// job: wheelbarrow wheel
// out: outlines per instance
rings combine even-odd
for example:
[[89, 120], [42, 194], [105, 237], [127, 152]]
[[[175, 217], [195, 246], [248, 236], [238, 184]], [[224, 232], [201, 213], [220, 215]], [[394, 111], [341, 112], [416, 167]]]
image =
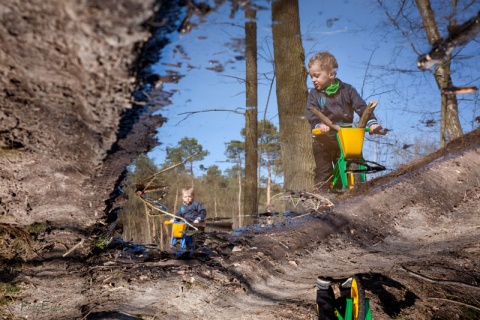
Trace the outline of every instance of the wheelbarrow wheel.
[[366, 311], [365, 292], [359, 276], [354, 276], [352, 279], [350, 296], [352, 300], [352, 312], [354, 320], [364, 320], [366, 315]]

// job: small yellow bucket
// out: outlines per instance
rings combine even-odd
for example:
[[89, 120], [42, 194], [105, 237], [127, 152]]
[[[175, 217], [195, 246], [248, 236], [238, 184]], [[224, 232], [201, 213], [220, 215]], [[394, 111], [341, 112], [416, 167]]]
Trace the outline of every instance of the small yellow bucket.
[[365, 128], [341, 128], [338, 134], [345, 158], [360, 158], [362, 154], [363, 144], [365, 132]]
[[172, 225], [172, 229], [173, 237], [176, 238], [182, 238], [184, 235], [184, 231], [186, 230], [187, 226], [185, 223], [173, 223]]

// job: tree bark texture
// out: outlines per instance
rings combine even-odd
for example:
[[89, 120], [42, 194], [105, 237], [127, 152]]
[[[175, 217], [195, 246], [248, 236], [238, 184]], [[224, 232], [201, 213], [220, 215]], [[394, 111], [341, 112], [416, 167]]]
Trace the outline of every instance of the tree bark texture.
[[305, 59], [301, 39], [298, 0], [273, 0], [272, 5], [272, 27], [276, 81], [276, 90], [278, 107], [282, 156], [284, 172], [284, 188], [290, 190], [304, 190], [313, 186], [314, 174], [314, 162], [312, 148], [310, 128], [305, 115], [305, 109], [307, 97]]
[[257, 134], [258, 128], [257, 123], [258, 105], [257, 90], [257, 38], [256, 31], [257, 25], [255, 20], [257, 12], [248, 5], [245, 10], [245, 16], [246, 20], [245, 24], [246, 40], [245, 56], [246, 58], [246, 101], [245, 154], [245, 189], [243, 201], [243, 212], [246, 217], [250, 217], [258, 211], [257, 180], [258, 150], [258, 143]]
[[[452, 140], [464, 134], [460, 123], [458, 111], [458, 102], [455, 95], [442, 95], [441, 100], [441, 114], [440, 147], [444, 147], [448, 139]], [[422, 18], [422, 22], [429, 42], [432, 45], [441, 39], [441, 37], [435, 20], [435, 16], [430, 4], [430, 0], [415, 0], [420, 14]], [[435, 67], [434, 72], [434, 76], [438, 87], [441, 93], [442, 89], [443, 89], [453, 85], [450, 72], [451, 60], [450, 56], [440, 65]]]

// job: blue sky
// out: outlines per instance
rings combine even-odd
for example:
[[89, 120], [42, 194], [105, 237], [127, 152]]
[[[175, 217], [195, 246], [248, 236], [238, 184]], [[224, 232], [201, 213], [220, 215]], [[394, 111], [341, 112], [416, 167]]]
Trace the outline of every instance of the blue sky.
[[[244, 126], [244, 116], [231, 112], [200, 112], [188, 117], [180, 113], [217, 109], [223, 109], [244, 111], [245, 102], [245, 84], [237, 78], [245, 78], [245, 61], [236, 59], [241, 53], [235, 52], [231, 44], [236, 42], [232, 39], [244, 39], [244, 31], [243, 10], [238, 11], [235, 20], [228, 19], [229, 7], [225, 4], [219, 12], [210, 14], [202, 24], [183, 35], [175, 34], [171, 35], [171, 43], [162, 50], [162, 60], [153, 67], [154, 71], [162, 75], [172, 70], [185, 76], [176, 84], [163, 83], [162, 90], [174, 92], [171, 105], [158, 111], [169, 120], [158, 130], [157, 138], [161, 143], [148, 154], [158, 164], [164, 163], [166, 147], [174, 147], [183, 137], [196, 138], [211, 154], [201, 163], [206, 166], [217, 165], [223, 170], [232, 165], [225, 162], [225, 142], [241, 138], [240, 131]], [[409, 46], [407, 39], [398, 39], [382, 36], [382, 30], [378, 30], [379, 23], [386, 18], [375, 1], [340, 1], [325, 6], [326, 1], [299, 0], [301, 29], [306, 61], [317, 51], [328, 50], [335, 55], [339, 64], [338, 77], [357, 88], [366, 101], [379, 100], [379, 105], [376, 112], [377, 117], [384, 126], [391, 128], [398, 128], [399, 118], [404, 125], [397, 131], [407, 134], [414, 134], [417, 130], [414, 124], [418, 115], [406, 113], [396, 100], [386, 93], [391, 83], [380, 90], [381, 79], [368, 79], [369, 83], [365, 85], [366, 64], [374, 50], [374, 60], [376, 65], [388, 63], [395, 46]], [[269, 10], [257, 12], [258, 44], [260, 57], [258, 68], [259, 73], [271, 78], [273, 69], [270, 62], [265, 59], [271, 57], [271, 14]], [[278, 124], [274, 86], [268, 106], [266, 106], [270, 82], [260, 75], [258, 98], [259, 118], [267, 109], [267, 119]], [[218, 65], [225, 67], [223, 72], [208, 70]], [[416, 62], [415, 54], [411, 51], [411, 63], [414, 70]], [[421, 94], [404, 91], [406, 98], [416, 94], [421, 100]], [[311, 88], [310, 79], [307, 79], [307, 86]], [[409, 84], [395, 82], [401, 86]], [[410, 81], [406, 78], [398, 81]], [[432, 76], [426, 74], [425, 79]], [[436, 88], [428, 88], [434, 92]]]

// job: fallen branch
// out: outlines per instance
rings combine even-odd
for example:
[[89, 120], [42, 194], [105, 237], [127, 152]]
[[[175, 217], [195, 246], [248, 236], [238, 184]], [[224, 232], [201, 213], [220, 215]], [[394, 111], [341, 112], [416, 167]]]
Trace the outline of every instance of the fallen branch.
[[[147, 206], [154, 210], [156, 210], [160, 212], [165, 215], [171, 216], [173, 218], [181, 220], [190, 227], [194, 229], [194, 230], [198, 230], [199, 229], [190, 223], [185, 219], [176, 215], [163, 210], [152, 204], [148, 201], [147, 200], [142, 198], [143, 197], [139, 197], [140, 200], [144, 202]], [[152, 215], [156, 216], [154, 214], [150, 214], [148, 215]]]
[[[306, 215], [314, 213], [321, 213], [321, 211], [329, 210], [333, 208], [334, 204], [328, 199], [318, 194], [310, 192], [302, 191], [297, 192], [289, 190], [286, 190], [285, 192], [294, 206], [296, 207], [300, 204], [305, 209], [310, 211]], [[299, 218], [305, 215], [302, 215], [294, 218]]]
[[293, 220], [297, 219], [310, 215], [320, 213], [316, 211], [313, 211], [303, 214], [300, 215], [295, 217], [291, 218]]
[[480, 287], [472, 285], [467, 284], [462, 282], [453, 281], [445, 280], [438, 280], [427, 277], [419, 274], [413, 271], [409, 270], [403, 266], [400, 266], [402, 270], [417, 278], [421, 279], [430, 283], [440, 284], [449, 285], [454, 285], [463, 287], [476, 290], [480, 290]]
[[444, 298], [427, 298], [427, 300], [438, 300], [445, 301], [453, 303], [462, 305], [467, 307], [470, 308], [480, 311], [480, 308], [476, 307], [472, 305], [461, 302], [456, 301]]
[[83, 246], [84, 240], [83, 238], [81, 241], [74, 246], [64, 254], [63, 253], [63, 257], [65, 257], [75, 250], [76, 249], [81, 246]]
[[291, 249], [289, 247], [280, 241], [276, 239], [269, 235], [267, 235], [268, 237], [276, 241], [287, 249]]

